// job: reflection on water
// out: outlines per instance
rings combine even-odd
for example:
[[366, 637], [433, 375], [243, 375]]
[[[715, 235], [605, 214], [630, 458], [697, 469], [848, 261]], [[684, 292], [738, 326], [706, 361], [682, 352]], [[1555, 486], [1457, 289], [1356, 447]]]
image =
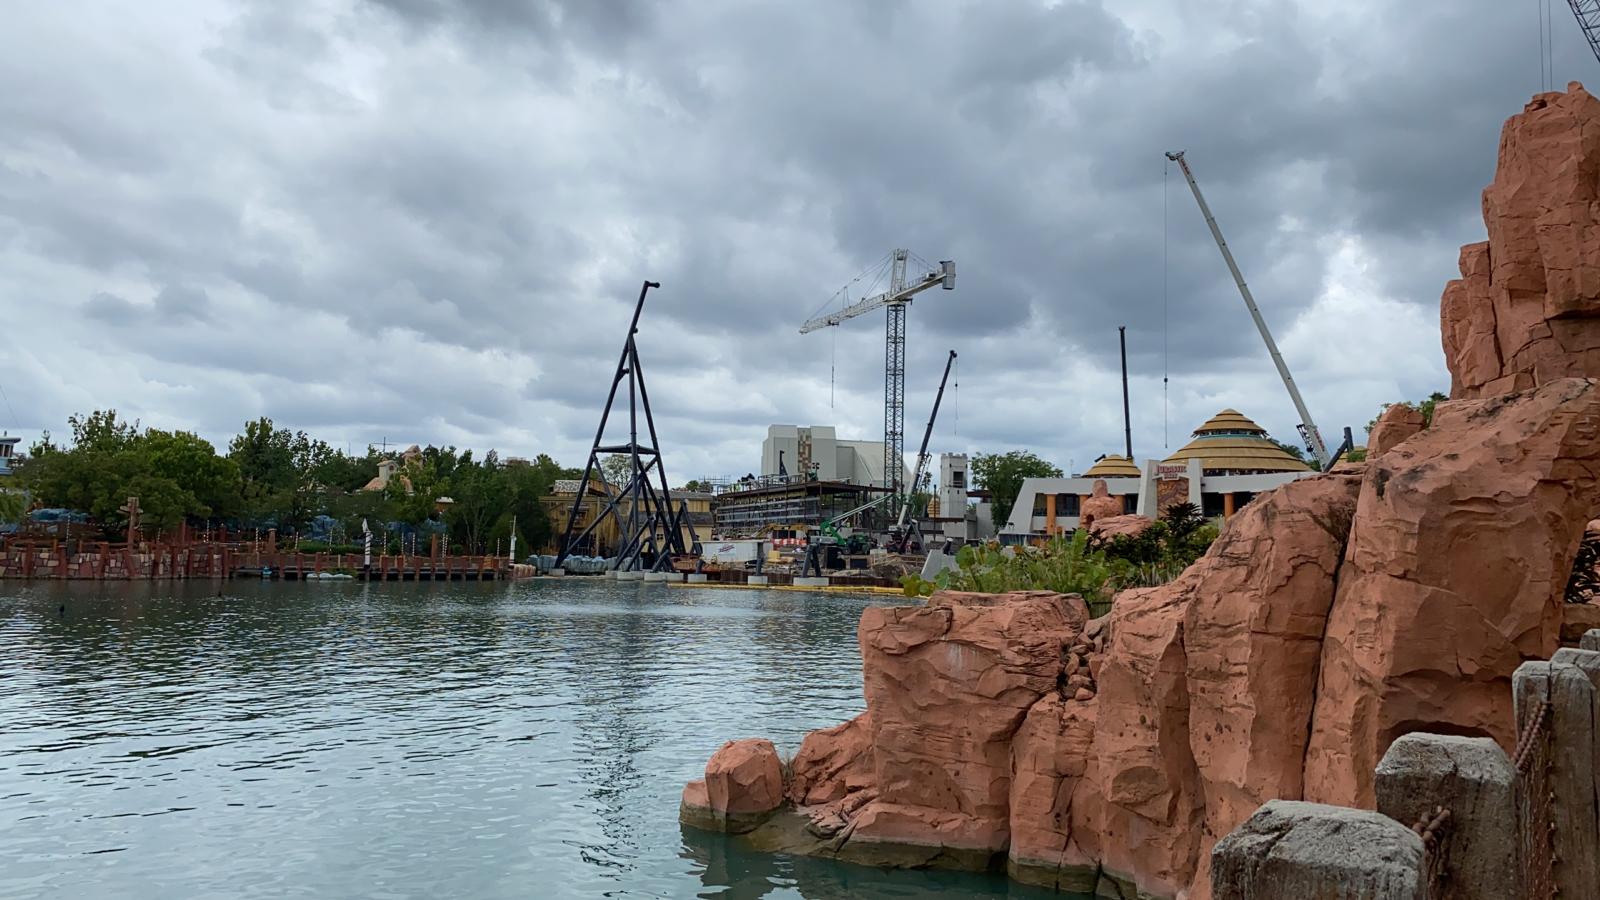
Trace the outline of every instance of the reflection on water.
[[834, 595], [690, 589], [571, 580], [503, 584], [226, 583], [164, 584], [0, 584], [0, 896], [40, 897], [548, 897], [890, 897], [946, 892], [1024, 895], [999, 877], [895, 872], [741, 852], [720, 837], [681, 830], [675, 818], [679, 790], [724, 738], [767, 735], [791, 753], [806, 730], [844, 720], [862, 708], [855, 624], [868, 600]]

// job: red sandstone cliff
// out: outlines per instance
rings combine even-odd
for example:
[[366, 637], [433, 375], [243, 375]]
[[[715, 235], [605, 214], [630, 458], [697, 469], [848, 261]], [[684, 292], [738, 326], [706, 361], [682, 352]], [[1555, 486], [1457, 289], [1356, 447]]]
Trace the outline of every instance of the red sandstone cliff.
[[[1567, 94], [1543, 94], [1504, 127], [1499, 170], [1484, 199], [1490, 242], [1463, 249], [1463, 277], [1444, 292], [1442, 323], [1455, 400], [1439, 404], [1428, 429], [1399, 411], [1388, 417], [1369, 462], [1263, 493], [1233, 518], [1208, 553], [1172, 584], [1119, 594], [1108, 617], [1088, 622], [1081, 599], [1049, 594], [938, 594], [924, 607], [868, 610], [860, 626], [867, 712], [855, 721], [808, 735], [788, 774], [788, 797], [810, 821], [810, 837], [781, 841], [785, 849], [897, 865], [1006, 866], [1017, 880], [1112, 897], [1208, 897], [1209, 848], [1270, 798], [1372, 806], [1372, 770], [1392, 740], [1416, 729], [1491, 736], [1511, 749], [1510, 675], [1521, 661], [1551, 655], [1560, 634], [1563, 591], [1581, 535], [1600, 505], [1600, 382], [1600, 265], [1600, 103], [1575, 85]], [[698, 781], [684, 793], [686, 822], [775, 807], [769, 763], [763, 763], [755, 802], [732, 796], [725, 811]], [[751, 770], [748, 748], [735, 743], [712, 759], [707, 780]]]

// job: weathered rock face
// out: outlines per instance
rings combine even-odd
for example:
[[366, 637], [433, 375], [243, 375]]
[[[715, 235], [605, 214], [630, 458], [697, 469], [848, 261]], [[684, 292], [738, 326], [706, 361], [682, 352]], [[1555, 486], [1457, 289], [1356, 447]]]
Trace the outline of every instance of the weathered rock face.
[[1420, 730], [1493, 737], [1509, 749], [1513, 742], [1509, 679], [1521, 660], [1546, 657], [1556, 649], [1561, 620], [1561, 599], [1580, 537], [1600, 495], [1600, 390], [1593, 381], [1566, 378], [1514, 396], [1439, 404], [1429, 429], [1373, 461], [1365, 475], [1322, 651], [1320, 684], [1306, 764], [1306, 800], [1371, 807], [1373, 770], [1390, 742], [1403, 733]]
[[1108, 487], [1104, 479], [1096, 479], [1091, 485], [1091, 495], [1081, 503], [1079, 514], [1080, 521], [1090, 525], [1099, 520], [1124, 515], [1124, 504], [1122, 498], [1110, 496]]
[[679, 814], [685, 822], [705, 829], [735, 832], [747, 831], [757, 826], [782, 805], [784, 798], [783, 767], [773, 744], [765, 739], [746, 739], [727, 742], [708, 760], [704, 779], [690, 782], [685, 788]]
[[856, 815], [851, 840], [931, 846], [985, 854], [1003, 853], [1008, 843], [1012, 737], [1035, 702], [1059, 685], [1063, 669], [1062, 651], [1076, 640], [1089, 616], [1082, 599], [1042, 591], [992, 595], [939, 592], [923, 607], [876, 607], [865, 610], [859, 628], [877, 797]]
[[1368, 437], [1367, 452], [1368, 459], [1374, 458], [1423, 430], [1425, 422], [1422, 412], [1409, 404], [1395, 403], [1387, 407], [1378, 418]]
[[1109, 539], [1124, 535], [1135, 538], [1149, 528], [1153, 521], [1151, 518], [1135, 514], [1124, 514], [1095, 519], [1088, 527], [1090, 532], [1096, 536]]
[[1303, 759], [1310, 731], [1324, 629], [1335, 592], [1335, 579], [1356, 508], [1360, 476], [1333, 474], [1292, 483], [1257, 499], [1233, 522], [1199, 564], [1183, 577], [1191, 597], [1185, 613], [1186, 676], [1190, 698], [1189, 745], [1206, 801], [1199, 862], [1204, 869], [1212, 843], [1238, 826], [1268, 799], [1302, 797]]
[[1567, 376], [1600, 377], [1600, 230], [1600, 102], [1574, 81], [1566, 91], [1538, 94], [1520, 114], [1508, 120], [1502, 132], [1495, 179], [1482, 196], [1489, 241], [1462, 247], [1459, 279], [1448, 283], [1440, 308], [1445, 359], [1452, 375], [1452, 399], [1487, 397], [1525, 389]]
[[851, 794], [872, 788], [874, 775], [869, 714], [864, 713], [840, 725], [811, 732], [803, 740], [799, 750], [790, 765], [789, 800], [798, 806], [810, 806], [836, 802]]

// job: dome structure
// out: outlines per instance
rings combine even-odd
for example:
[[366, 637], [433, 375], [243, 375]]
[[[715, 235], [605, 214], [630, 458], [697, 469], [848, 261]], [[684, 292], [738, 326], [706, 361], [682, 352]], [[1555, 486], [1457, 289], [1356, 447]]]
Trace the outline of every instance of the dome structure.
[[1199, 459], [1204, 473], [1211, 475], [1310, 471], [1308, 465], [1272, 441], [1264, 428], [1236, 410], [1225, 408], [1195, 430], [1193, 440], [1163, 461], [1168, 463]]
[[1109, 454], [1104, 456], [1083, 473], [1081, 477], [1090, 478], [1138, 478], [1143, 475], [1137, 465], [1123, 455]]

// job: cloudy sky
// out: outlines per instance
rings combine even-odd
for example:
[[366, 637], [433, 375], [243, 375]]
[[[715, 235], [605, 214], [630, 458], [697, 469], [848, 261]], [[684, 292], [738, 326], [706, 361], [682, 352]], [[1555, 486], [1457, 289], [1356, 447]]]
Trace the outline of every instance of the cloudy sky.
[[[1122, 445], [1116, 326], [1128, 326], [1136, 455], [1160, 456], [1215, 410], [1234, 405], [1287, 439], [1297, 418], [1167, 149], [1184, 148], [1325, 435], [1367, 422], [1380, 403], [1449, 387], [1438, 344], [1437, 301], [1461, 243], [1482, 239], [1478, 192], [1491, 179], [1500, 124], [1540, 88], [1538, 2], [1349, 0], [779, 3], [514, 0], [354, 0], [14, 4], [0, 33], [0, 390], [0, 427], [31, 439], [75, 413], [110, 407], [152, 426], [191, 429], [221, 444], [259, 414], [341, 445], [428, 442], [579, 461], [587, 449], [641, 279], [657, 280], [638, 337], [673, 479], [753, 471], [767, 424], [838, 424], [841, 436], [876, 439], [882, 432], [882, 314], [802, 337], [797, 326], [896, 246], [958, 263], [958, 290], [923, 293], [909, 314], [907, 450], [919, 440], [947, 349], [959, 350], [958, 385], [935, 432], [934, 451], [1027, 448], [1076, 470]], [[1555, 0], [1553, 78], [1600, 81], [1600, 70], [1562, 2]]]

